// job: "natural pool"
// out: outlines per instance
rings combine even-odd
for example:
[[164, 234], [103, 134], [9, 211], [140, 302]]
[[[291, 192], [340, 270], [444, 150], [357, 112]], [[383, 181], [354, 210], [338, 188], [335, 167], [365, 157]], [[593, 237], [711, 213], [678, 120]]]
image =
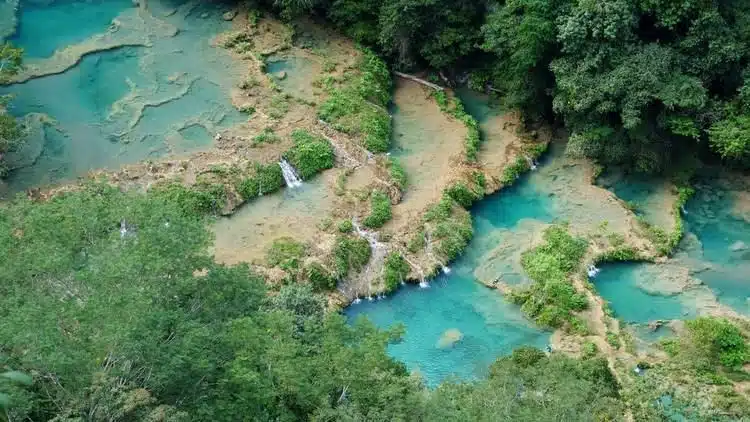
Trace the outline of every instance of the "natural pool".
[[[700, 177], [694, 182], [696, 193], [687, 204], [683, 213], [686, 234], [676, 253], [665, 265], [637, 264], [606, 265], [595, 281], [597, 289], [604, 299], [609, 301], [616, 314], [628, 322], [643, 323], [658, 319], [683, 319], [718, 308], [716, 302], [742, 314], [750, 315], [750, 230], [750, 216], [747, 212], [746, 186], [742, 177], [730, 174], [714, 174]], [[665, 213], [650, 211], [663, 202], [657, 190], [646, 188], [660, 184], [658, 180], [647, 181], [624, 178], [611, 185], [612, 190], [625, 200], [639, 201], [647, 217]]]
[[[128, 1], [65, 1], [46, 4], [32, 3], [21, 7], [18, 30], [11, 40], [28, 51], [28, 59], [39, 69], [55, 69], [54, 59], [46, 59], [51, 53], [105, 33], [113, 39], [134, 29], [127, 25], [154, 31], [148, 34], [149, 46], [117, 48], [85, 55], [76, 65], [59, 74], [51, 74], [1, 88], [0, 94], [12, 94], [11, 113], [21, 116], [37, 113], [45, 117], [46, 127], [43, 132], [30, 134], [28, 142], [40, 144], [27, 146], [6, 161], [11, 169], [6, 188], [10, 193], [26, 188], [70, 179], [97, 168], [114, 167], [147, 159], [209, 147], [216, 133], [244, 121], [245, 117], [231, 105], [230, 93], [243, 68], [224, 51], [211, 45], [213, 38], [232, 24], [221, 19], [222, 8], [203, 2], [167, 1], [149, 1], [149, 11], [138, 10]], [[112, 19], [118, 19], [118, 24], [110, 27]]]

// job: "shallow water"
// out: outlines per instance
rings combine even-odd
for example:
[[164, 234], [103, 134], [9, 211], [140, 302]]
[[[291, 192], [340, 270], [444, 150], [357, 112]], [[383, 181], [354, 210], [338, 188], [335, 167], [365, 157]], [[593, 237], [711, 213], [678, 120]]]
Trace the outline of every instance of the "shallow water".
[[56, 49], [80, 42], [91, 36], [106, 30], [112, 20], [123, 10], [132, 6], [132, 0], [100, 0], [86, 1], [56, 0], [53, 5], [38, 4], [32, 1], [23, 1], [21, 17], [15, 34], [9, 38], [11, 42], [24, 48], [24, 52], [27, 57], [50, 57]]
[[[290, 94], [309, 100], [315, 99], [312, 82], [318, 74], [317, 64], [307, 57], [295, 56], [289, 57], [270, 57], [266, 62], [266, 66], [265, 71], [273, 77], [282, 90]], [[283, 71], [284, 77], [280, 79], [280, 76]]]
[[[171, 26], [179, 30], [176, 36], [165, 35], [168, 31], [154, 32], [151, 47], [126, 47], [87, 55], [79, 63], [62, 74], [46, 76], [0, 89], [0, 93], [9, 93], [15, 96], [9, 111], [18, 116], [33, 112], [47, 114], [50, 122], [42, 148], [28, 148], [39, 153], [39, 157], [18, 157], [20, 163], [33, 164], [13, 171], [7, 181], [11, 192], [37, 185], [53, 183], [84, 174], [91, 169], [110, 168], [151, 158], [180, 153], [210, 146], [216, 133], [246, 119], [230, 103], [230, 92], [243, 66], [233, 61], [226, 52], [210, 45], [212, 38], [231, 25], [221, 19], [222, 8], [206, 4], [151, 0], [149, 10], [164, 28]], [[19, 30], [15, 40], [34, 55], [48, 55], [49, 50], [59, 49], [107, 30], [110, 21], [119, 13], [132, 15], [135, 11], [130, 0], [106, 2], [70, 1], [54, 3], [48, 6], [25, 6], [21, 9]], [[60, 29], [59, 33], [47, 29], [47, 25]]]
[[278, 192], [255, 199], [244, 205], [231, 216], [218, 219], [212, 228], [216, 236], [215, 254], [218, 261], [232, 265], [241, 262], [251, 262], [263, 259], [267, 249], [276, 238], [290, 236], [301, 242], [310, 242], [311, 246], [315, 245], [314, 239], [318, 232], [317, 226], [333, 211], [336, 196], [331, 191], [329, 185], [336, 176], [334, 171], [328, 171], [296, 188], [285, 188]]
[[[346, 310], [346, 314], [351, 320], [364, 315], [380, 327], [387, 327], [399, 323], [405, 324], [406, 332], [402, 341], [389, 346], [389, 354], [406, 363], [408, 368], [421, 374], [429, 385], [435, 385], [451, 375], [464, 379], [470, 379], [483, 376], [489, 366], [497, 357], [507, 354], [520, 345], [543, 347], [549, 341], [549, 333], [541, 331], [523, 317], [518, 309], [504, 300], [498, 293], [479, 284], [473, 279], [471, 263], [460, 259], [454, 266], [450, 275], [443, 275], [432, 281], [430, 288], [424, 289], [414, 286], [403, 287], [394, 295], [385, 299], [353, 305]], [[452, 344], [441, 340], [448, 330], [459, 330], [463, 338]]]
[[705, 180], [696, 184], [696, 195], [686, 206], [687, 213], [684, 217], [687, 230], [698, 238], [701, 247], [692, 257], [691, 264], [697, 260], [705, 271], [697, 272], [696, 277], [705, 283], [714, 293], [720, 302], [745, 315], [750, 315], [750, 248], [750, 222], [740, 217], [734, 211], [739, 192], [745, 192], [745, 187], [728, 187], [720, 185], [711, 180]]
[[604, 265], [594, 281], [597, 291], [610, 305], [616, 316], [628, 323], [646, 323], [657, 320], [680, 319], [695, 316], [695, 309], [688, 304], [682, 302], [680, 295], [666, 295], [646, 291], [642, 286], [649, 278], [659, 277], [653, 266], [635, 263], [618, 263]]

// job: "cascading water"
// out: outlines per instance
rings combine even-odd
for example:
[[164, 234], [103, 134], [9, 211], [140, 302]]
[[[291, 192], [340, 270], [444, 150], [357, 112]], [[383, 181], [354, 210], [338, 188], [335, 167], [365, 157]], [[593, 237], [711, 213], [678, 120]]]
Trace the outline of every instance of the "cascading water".
[[286, 159], [282, 158], [279, 162], [279, 166], [281, 167], [283, 176], [287, 187], [292, 188], [298, 187], [302, 185], [302, 182], [295, 169]]
[[532, 171], [537, 169], [537, 165], [533, 158], [526, 156], [526, 159], [529, 165], [529, 167]]

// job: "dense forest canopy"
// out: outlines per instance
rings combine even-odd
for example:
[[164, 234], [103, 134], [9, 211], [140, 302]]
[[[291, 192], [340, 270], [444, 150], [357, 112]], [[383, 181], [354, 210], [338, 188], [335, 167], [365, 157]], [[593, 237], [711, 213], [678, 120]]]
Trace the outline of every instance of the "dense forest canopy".
[[431, 69], [456, 78], [468, 71], [470, 86], [498, 93], [510, 106], [522, 109], [527, 117], [561, 121], [570, 133], [569, 153], [599, 159], [603, 164], [623, 163], [645, 172], [667, 171], [667, 163], [684, 161], [685, 157], [710, 150], [733, 165], [750, 165], [750, 61], [750, 3], [740, 0], [509, 0], [504, 2], [457, 0], [274, 0], [273, 5], [287, 15], [309, 13], [323, 17], [355, 40], [374, 47], [389, 58], [395, 67], [406, 69]]
[[[269, 288], [264, 278], [244, 265], [229, 267], [216, 263], [208, 250], [212, 240], [200, 202], [181, 186], [142, 193], [124, 192], [104, 184], [92, 183], [39, 202], [21, 197], [2, 205], [0, 217], [0, 420], [106, 421], [297, 421], [465, 421], [469, 420], [566, 421], [664, 420], [681, 415], [691, 420], [738, 420], [750, 413], [750, 401], [725, 389], [707, 408], [704, 385], [732, 388], [732, 381], [747, 381], [748, 327], [713, 318], [701, 318], [687, 324], [682, 336], [664, 343], [664, 365], [651, 369], [629, 386], [620, 382], [591, 342], [580, 358], [523, 347], [493, 363], [486, 379], [470, 382], [447, 381], [432, 391], [387, 354], [386, 345], [400, 339], [401, 329], [382, 331], [363, 319], [351, 325], [338, 313], [327, 313], [325, 299], [308, 285], [291, 284]], [[471, 87], [496, 92], [511, 106], [522, 110], [529, 121], [540, 119], [562, 123], [570, 131], [569, 152], [611, 163], [626, 163], [644, 172], [668, 171], [667, 163], [710, 150], [731, 165], [750, 165], [750, 68], [750, 4], [744, 1], [672, 0], [511, 0], [504, 2], [449, 0], [269, 0], [264, 5], [289, 18], [303, 13], [321, 17], [358, 42], [373, 47], [397, 69], [425, 69], [455, 82], [467, 75]], [[15, 121], [0, 110], [0, 155], [12, 148], [22, 134]], [[0, 48], [0, 77], [8, 78], [20, 67], [20, 51], [6, 44]], [[320, 168], [330, 168], [330, 153]], [[390, 206], [379, 211], [390, 218]], [[681, 384], [666, 382], [678, 376]]]

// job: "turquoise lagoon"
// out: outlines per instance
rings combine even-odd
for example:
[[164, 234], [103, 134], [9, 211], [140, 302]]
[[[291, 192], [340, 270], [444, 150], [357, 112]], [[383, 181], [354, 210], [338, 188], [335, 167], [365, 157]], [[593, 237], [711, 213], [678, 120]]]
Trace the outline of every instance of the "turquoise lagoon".
[[[29, 135], [29, 143], [40, 143], [24, 149], [30, 156], [18, 156], [8, 160], [12, 170], [7, 182], [9, 192], [70, 179], [97, 168], [116, 168], [123, 164], [209, 147], [216, 133], [242, 122], [246, 118], [231, 105], [230, 92], [243, 68], [224, 51], [211, 45], [212, 38], [231, 26], [221, 18], [222, 9], [214, 5], [179, 1], [153, 1], [149, 2], [150, 19], [147, 26], [161, 28], [149, 36], [149, 47], [125, 47], [88, 54], [77, 64], [61, 74], [49, 75], [1, 88], [0, 93], [14, 95], [9, 111], [18, 116], [39, 113], [46, 116], [47, 124], [42, 132]], [[45, 60], [34, 57], [47, 57], [54, 51], [107, 31], [112, 19], [122, 14], [129, 14], [125, 22], [133, 22], [136, 11], [129, 1], [68, 1], [22, 6], [18, 31], [11, 40], [28, 51], [28, 56], [43, 67]], [[172, 33], [163, 28], [175, 28]]]

